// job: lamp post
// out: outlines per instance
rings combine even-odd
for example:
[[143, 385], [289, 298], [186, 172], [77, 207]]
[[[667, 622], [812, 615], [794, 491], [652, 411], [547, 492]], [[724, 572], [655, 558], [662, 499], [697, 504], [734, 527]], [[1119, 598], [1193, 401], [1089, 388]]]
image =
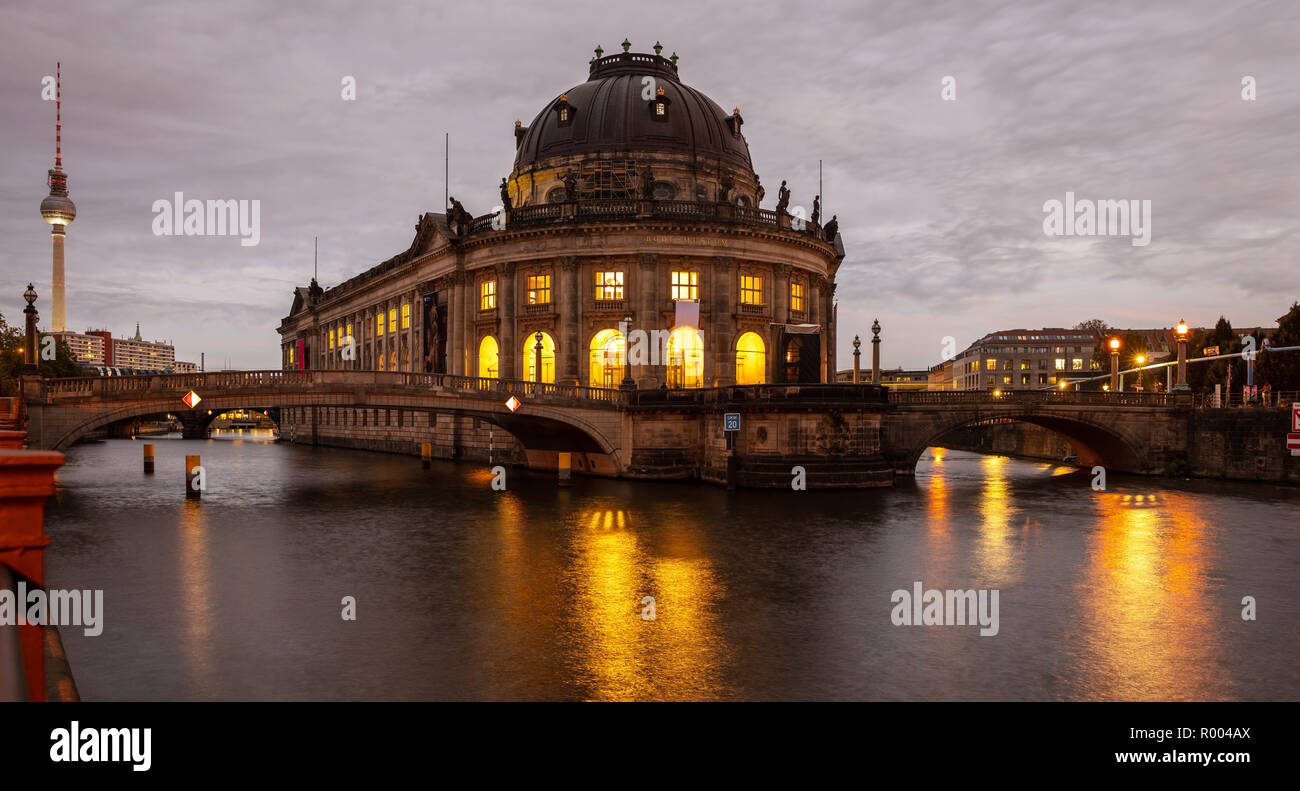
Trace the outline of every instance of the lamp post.
[[37, 356], [37, 333], [36, 328], [39, 314], [34, 304], [38, 296], [30, 282], [23, 296], [28, 305], [24, 308], [25, 318], [25, 333], [24, 359], [22, 369], [22, 375], [38, 375]]
[[1136, 365], [1140, 368], [1137, 372], [1137, 382], [1135, 390], [1139, 392], [1143, 391], [1143, 375], [1140, 369], [1143, 364], [1144, 365], [1146, 357], [1140, 354], [1135, 357]]
[[1111, 368], [1110, 385], [1109, 390], [1113, 393], [1119, 391], [1119, 350], [1120, 342], [1118, 338], [1112, 338], [1109, 342], [1109, 347], [1111, 351]]
[[[636, 383], [631, 373], [630, 359], [628, 353], [628, 348], [627, 335], [624, 338], [623, 364], [624, 370], [624, 376], [620, 386], [620, 390], [633, 390], [637, 389]], [[624, 320], [624, 325], [628, 330], [628, 334], [630, 337], [630, 329], [633, 318], [629, 313]]]
[[854, 352], [853, 350], [853, 376], [852, 381], [855, 385], [860, 383], [860, 347], [861, 345], [860, 336], [856, 335], [853, 341]]
[[1190, 391], [1190, 388], [1186, 380], [1186, 355], [1188, 327], [1184, 320], [1180, 320], [1176, 328], [1178, 347], [1178, 362], [1177, 383], [1174, 389], [1181, 392]]
[[880, 345], [881, 341], [879, 335], [881, 328], [878, 319], [874, 319], [872, 327], [873, 334], [872, 383], [874, 385], [880, 385], [881, 381], [880, 376]]
[[538, 330], [535, 335], [535, 376], [534, 381], [540, 385], [543, 380], [543, 334], [541, 330]]

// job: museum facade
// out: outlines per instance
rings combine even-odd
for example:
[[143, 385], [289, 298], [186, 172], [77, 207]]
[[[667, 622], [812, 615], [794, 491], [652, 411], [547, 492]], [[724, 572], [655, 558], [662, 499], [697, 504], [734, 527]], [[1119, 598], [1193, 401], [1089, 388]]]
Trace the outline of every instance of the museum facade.
[[765, 191], [753, 169], [738, 107], [730, 113], [678, 79], [677, 58], [625, 51], [591, 59], [588, 80], [550, 100], [527, 126], [515, 121], [515, 166], [500, 185], [500, 207], [474, 218], [453, 196], [445, 213], [422, 214], [409, 249], [332, 288], [299, 287], [279, 328], [285, 369], [346, 369], [438, 373], [604, 387], [687, 388], [835, 380], [835, 273], [844, 256], [835, 221], [822, 224], [819, 209], [792, 208], [783, 181], [774, 210], [759, 208]]

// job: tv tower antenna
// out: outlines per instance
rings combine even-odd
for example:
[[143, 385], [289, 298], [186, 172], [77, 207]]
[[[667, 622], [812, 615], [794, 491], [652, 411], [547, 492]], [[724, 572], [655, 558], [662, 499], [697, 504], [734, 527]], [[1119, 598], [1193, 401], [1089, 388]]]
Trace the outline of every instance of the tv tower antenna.
[[64, 239], [67, 225], [75, 219], [76, 209], [67, 192], [67, 178], [62, 169], [61, 154], [61, 62], [56, 62], [56, 156], [55, 167], [49, 170], [47, 180], [49, 194], [41, 203], [40, 210], [43, 217], [51, 226], [53, 249], [51, 332], [62, 332], [66, 330], [66, 298], [64, 268]]

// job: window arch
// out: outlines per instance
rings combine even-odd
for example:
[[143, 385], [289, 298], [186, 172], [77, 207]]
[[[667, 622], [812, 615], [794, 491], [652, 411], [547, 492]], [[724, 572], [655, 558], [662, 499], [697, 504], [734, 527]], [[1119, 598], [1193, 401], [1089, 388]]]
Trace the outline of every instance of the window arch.
[[[555, 383], [555, 343], [553, 337], [548, 333], [542, 331], [542, 366], [540, 382], [545, 383]], [[539, 381], [536, 360], [536, 340], [535, 333], [528, 333], [523, 343], [523, 357], [524, 363], [522, 367], [527, 381]]]
[[745, 332], [738, 340], [736, 344], [736, 384], [741, 385], [765, 384], [766, 376], [766, 356], [764, 340], [755, 332]]
[[553, 204], [564, 203], [567, 199], [567, 193], [565, 187], [561, 186], [557, 186], [548, 191], [546, 197], [546, 203]]
[[605, 329], [596, 333], [592, 338], [589, 349], [589, 383], [591, 387], [604, 388], [614, 388], [619, 386], [623, 379], [626, 360], [626, 340], [617, 329]]
[[487, 378], [494, 379], [499, 378], [499, 348], [497, 342], [493, 336], [489, 335], [482, 339], [479, 349], [478, 374], [479, 378]]
[[668, 376], [667, 385], [671, 388], [702, 388], [704, 371], [703, 358], [703, 341], [699, 330], [688, 326], [674, 328], [668, 336]]

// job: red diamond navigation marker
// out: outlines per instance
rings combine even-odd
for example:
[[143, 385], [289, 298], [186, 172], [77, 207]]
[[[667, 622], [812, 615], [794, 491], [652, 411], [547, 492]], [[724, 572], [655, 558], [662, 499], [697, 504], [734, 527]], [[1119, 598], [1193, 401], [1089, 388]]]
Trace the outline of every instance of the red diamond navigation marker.
[[185, 404], [192, 409], [202, 400], [192, 389], [182, 399]]
[[512, 396], [505, 404], [512, 412], [516, 411], [522, 404], [518, 399]]

